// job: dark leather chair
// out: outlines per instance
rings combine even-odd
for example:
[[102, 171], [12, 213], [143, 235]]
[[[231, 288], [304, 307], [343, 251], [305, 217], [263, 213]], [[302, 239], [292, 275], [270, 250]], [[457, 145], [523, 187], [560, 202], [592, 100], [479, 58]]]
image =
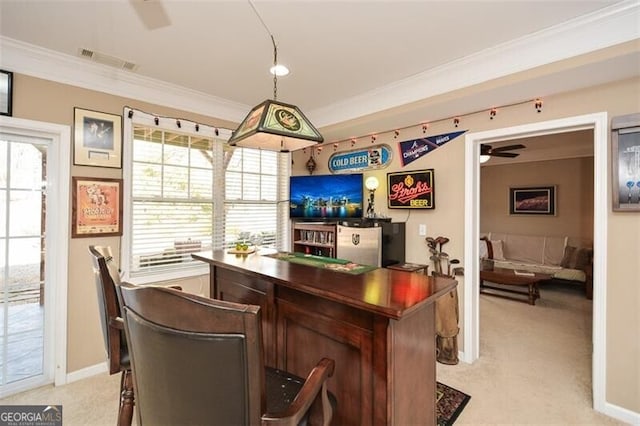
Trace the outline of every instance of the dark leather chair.
[[104, 246], [91, 246], [89, 248], [93, 264], [102, 330], [105, 344], [110, 374], [121, 373], [120, 398], [119, 402], [118, 425], [123, 426], [131, 425], [133, 416], [134, 396], [132, 374], [130, 365], [128, 348], [116, 292], [116, 284], [120, 283], [119, 273], [114, 262], [110, 247]]
[[243, 425], [272, 424], [297, 425], [301, 423], [329, 425], [333, 414], [333, 404], [328, 393], [326, 381], [334, 372], [334, 361], [323, 357], [305, 380], [278, 370], [264, 367], [260, 307], [205, 298], [163, 287], [147, 286], [134, 286], [124, 283], [118, 289], [131, 356], [136, 394], [136, 409], [139, 425]]

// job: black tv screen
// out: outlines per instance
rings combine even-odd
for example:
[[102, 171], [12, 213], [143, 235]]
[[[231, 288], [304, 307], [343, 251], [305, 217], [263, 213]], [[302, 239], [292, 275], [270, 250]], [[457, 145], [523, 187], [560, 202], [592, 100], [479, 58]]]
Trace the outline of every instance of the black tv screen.
[[363, 214], [363, 174], [341, 174], [340, 175], [290, 176], [290, 218], [361, 218]]

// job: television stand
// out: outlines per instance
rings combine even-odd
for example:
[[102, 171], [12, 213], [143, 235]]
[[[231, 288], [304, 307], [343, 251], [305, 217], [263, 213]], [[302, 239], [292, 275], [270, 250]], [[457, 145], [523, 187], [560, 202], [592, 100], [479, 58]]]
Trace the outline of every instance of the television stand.
[[302, 222], [294, 221], [292, 224], [292, 240], [291, 251], [296, 252], [334, 258], [336, 257], [336, 248], [335, 241], [336, 227], [335, 223], [315, 222]]

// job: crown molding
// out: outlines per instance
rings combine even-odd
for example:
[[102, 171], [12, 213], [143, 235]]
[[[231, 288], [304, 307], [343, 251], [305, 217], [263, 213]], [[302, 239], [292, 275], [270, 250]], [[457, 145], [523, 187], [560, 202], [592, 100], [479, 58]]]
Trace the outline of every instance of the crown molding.
[[234, 122], [240, 122], [245, 116], [249, 106], [155, 79], [141, 76], [132, 72], [121, 70], [36, 46], [0, 35], [0, 66], [19, 73], [74, 86], [187, 111]]
[[[542, 31], [492, 47], [452, 62], [324, 107], [306, 112], [308, 117], [319, 127], [329, 126], [436, 96], [533, 68], [570, 58], [640, 38], [640, 4], [635, 0], [626, 0], [611, 6]], [[192, 112], [234, 122], [240, 122], [251, 107], [197, 91], [110, 67], [8, 38], [0, 35], [0, 66], [23, 74], [124, 97]]]
[[484, 50], [460, 59], [393, 83], [321, 108], [306, 112], [318, 128], [336, 124], [464, 88], [512, 74], [595, 51], [640, 38], [640, 3], [635, 0], [627, 0], [587, 15], [582, 16], [547, 29]]

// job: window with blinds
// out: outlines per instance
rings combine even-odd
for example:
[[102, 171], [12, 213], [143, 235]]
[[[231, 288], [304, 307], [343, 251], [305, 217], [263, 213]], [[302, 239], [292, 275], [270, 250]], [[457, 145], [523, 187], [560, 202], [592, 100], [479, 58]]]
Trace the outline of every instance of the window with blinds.
[[288, 213], [282, 208], [286, 203], [289, 168], [287, 168], [289, 155], [276, 152], [244, 148], [237, 148], [227, 154], [225, 174], [225, 195], [224, 212], [225, 246], [230, 247], [239, 242], [245, 242], [260, 247], [283, 249], [286, 239]]
[[121, 265], [125, 278], [137, 283], [162, 281], [206, 273], [208, 269], [204, 263], [192, 260], [191, 252], [234, 247], [237, 242], [245, 242], [262, 247], [271, 247], [282, 250], [287, 248], [289, 236], [288, 215], [288, 189], [290, 169], [290, 154], [244, 148], [232, 148], [226, 145], [231, 132], [172, 118], [157, 117], [140, 111], [125, 108], [123, 155], [124, 197], [124, 228]]
[[193, 262], [190, 253], [212, 249], [215, 193], [213, 184], [216, 152], [214, 139], [206, 137], [183, 134], [168, 130], [150, 128], [143, 125], [133, 125], [131, 197], [131, 275], [157, 272], [158, 270], [189, 268]]

